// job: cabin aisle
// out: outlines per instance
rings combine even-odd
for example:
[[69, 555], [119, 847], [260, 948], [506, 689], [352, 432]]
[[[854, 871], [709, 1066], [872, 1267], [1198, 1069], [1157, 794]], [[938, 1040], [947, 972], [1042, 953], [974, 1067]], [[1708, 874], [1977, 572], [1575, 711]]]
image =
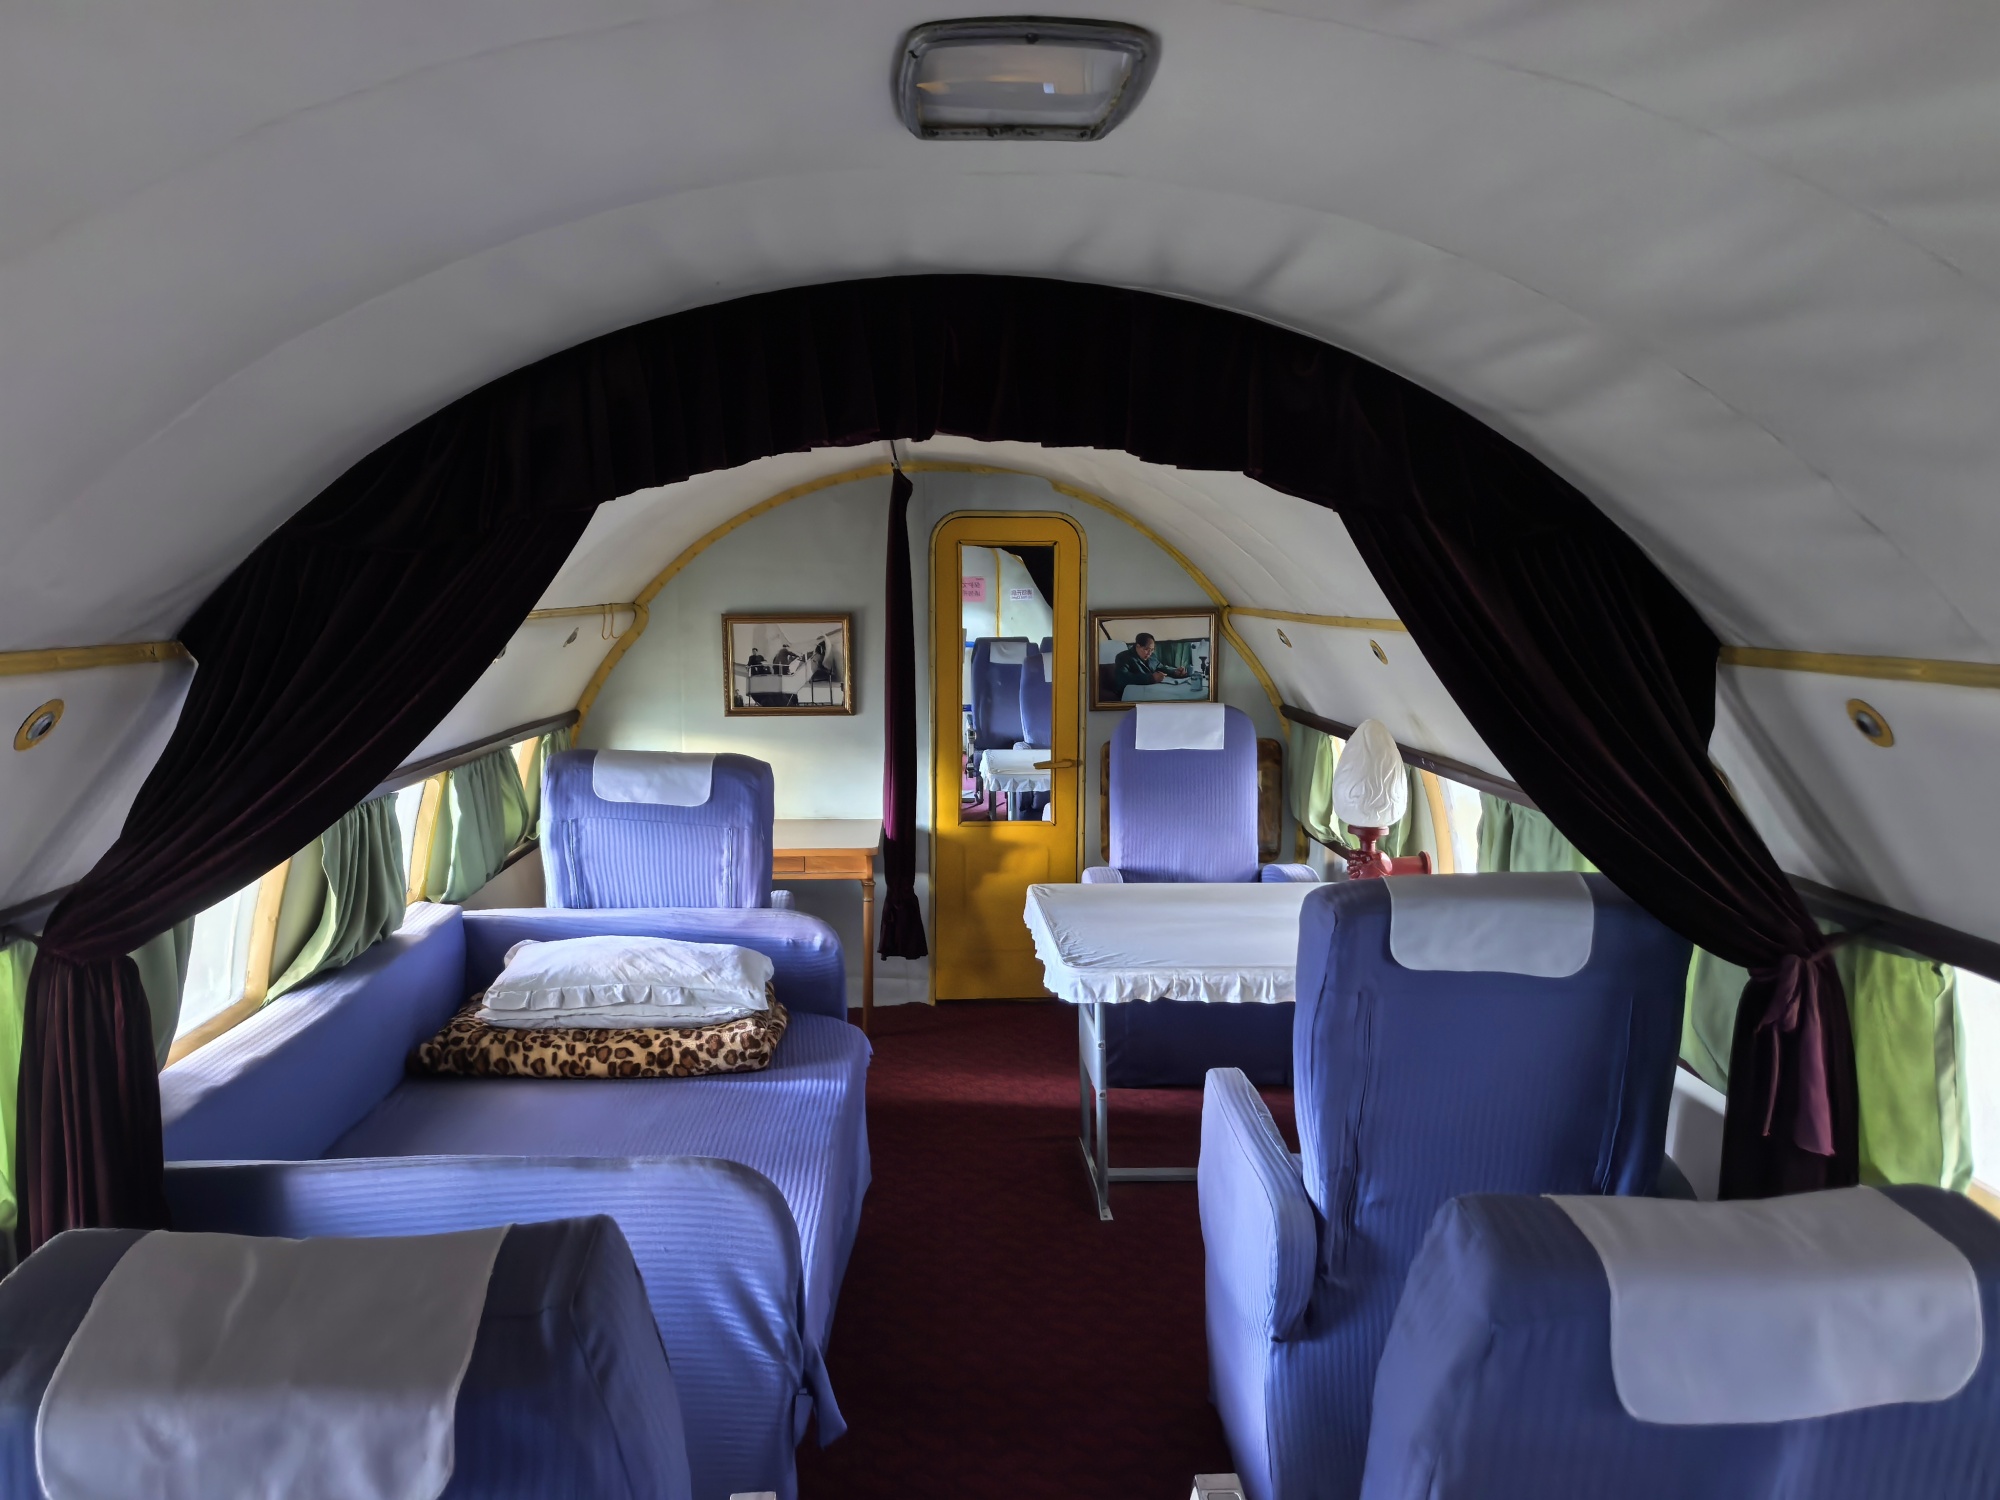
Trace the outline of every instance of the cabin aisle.
[[[1231, 1468], [1219, 1422], [1207, 1399], [1200, 1236], [1193, 1183], [1115, 1188], [1113, 1223], [1097, 1221], [1078, 1154], [1075, 1012], [1058, 1004], [959, 1003], [878, 1010], [868, 1094], [874, 1177], [836, 1319], [829, 1367], [851, 1431], [824, 1454], [809, 1441], [800, 1451], [801, 1500], [901, 1500], [925, 1494], [996, 1500], [1057, 1497], [1182, 1500], [1194, 1474]], [[1114, 1092], [1111, 1142], [1122, 1165], [1192, 1163], [1198, 1148], [1200, 1091]], [[1272, 1100], [1289, 1136], [1289, 1096]]]

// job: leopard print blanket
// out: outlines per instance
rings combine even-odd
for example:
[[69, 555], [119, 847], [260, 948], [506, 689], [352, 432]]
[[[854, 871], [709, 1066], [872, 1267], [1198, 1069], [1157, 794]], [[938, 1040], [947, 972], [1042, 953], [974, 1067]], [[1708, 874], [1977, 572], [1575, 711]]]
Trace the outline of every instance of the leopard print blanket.
[[497, 1027], [476, 1019], [480, 996], [476, 995], [438, 1034], [418, 1047], [411, 1060], [411, 1071], [458, 1076], [601, 1079], [670, 1078], [758, 1071], [768, 1067], [788, 1024], [788, 1014], [771, 994], [768, 1010], [743, 1018], [701, 1026], [606, 1029]]

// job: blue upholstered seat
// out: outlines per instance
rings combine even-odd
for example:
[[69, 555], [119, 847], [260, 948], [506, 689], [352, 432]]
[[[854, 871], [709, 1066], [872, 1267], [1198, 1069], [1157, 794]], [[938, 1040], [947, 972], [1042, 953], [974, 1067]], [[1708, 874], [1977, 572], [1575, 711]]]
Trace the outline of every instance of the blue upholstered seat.
[[1032, 644], [1024, 638], [981, 638], [973, 642], [970, 670], [973, 736], [975, 751], [1012, 748], [1023, 739], [1021, 715], [1021, 684], [1024, 662], [998, 662], [993, 659], [993, 647], [1002, 643], [1022, 649], [1023, 657]]
[[709, 799], [698, 806], [604, 800], [592, 789], [596, 750], [578, 750], [550, 756], [545, 770], [543, 852], [548, 905], [569, 908], [642, 907], [695, 908], [768, 906], [771, 879], [774, 780], [770, 765], [743, 755], [715, 755]]
[[[690, 1500], [692, 1494], [681, 1405], [674, 1374], [647, 1312], [646, 1290], [626, 1238], [610, 1216], [594, 1216], [512, 1226], [493, 1264], [476, 1341], [455, 1403], [454, 1466], [441, 1500], [499, 1500], [528, 1495], [587, 1495], [608, 1500]], [[0, 1285], [0, 1495], [40, 1496], [36, 1453], [37, 1414], [43, 1394], [100, 1286], [144, 1231], [94, 1229], [65, 1232], [45, 1244]]]
[[[1360, 1487], [1375, 1369], [1410, 1262], [1439, 1205], [1465, 1192], [1651, 1193], [1660, 1167], [1690, 947], [1598, 876], [1589, 875], [1589, 960], [1568, 978], [1403, 968], [1390, 953], [1393, 880], [1329, 884], [1307, 896], [1301, 915], [1293, 1092], [1302, 1155], [1292, 1157], [1255, 1090], [1239, 1072], [1218, 1070], [1208, 1078], [1199, 1176], [1212, 1389], [1250, 1500], [1351, 1500]], [[1400, 877], [1406, 881], [1452, 881], [1469, 903], [1546, 876]]]
[[1020, 677], [1019, 704], [1022, 743], [1031, 747], [1042, 748], [1051, 745], [1052, 725], [1053, 685], [1046, 662], [1053, 654], [1053, 639], [1046, 639], [1038, 645], [1030, 645]]
[[[161, 1075], [168, 1197], [177, 1227], [282, 1236], [409, 1234], [604, 1212], [617, 1220], [640, 1266], [657, 1327], [679, 1377], [696, 1495], [795, 1490], [794, 1450], [816, 1412], [823, 1437], [842, 1429], [821, 1358], [870, 1175], [864, 1104], [869, 1042], [846, 1018], [844, 961], [837, 936], [815, 917], [775, 909], [460, 912], [455, 906], [416, 905], [401, 930], [348, 966], [300, 987]], [[606, 932], [738, 943], [767, 954], [792, 1023], [767, 1071], [743, 1075], [643, 1080], [405, 1078], [405, 1056], [498, 972], [513, 943]]]
[[2000, 1492], [2000, 1221], [1963, 1197], [1934, 1188], [1897, 1186], [1883, 1191], [1964, 1253], [1976, 1276], [1986, 1343], [1969, 1384], [1949, 1399], [1888, 1404], [1809, 1420], [1683, 1426], [1641, 1421], [1626, 1413], [1614, 1381], [1610, 1348], [1611, 1295], [1602, 1260], [1567, 1214], [1540, 1197], [1468, 1196], [1440, 1208], [1416, 1258], [1377, 1373], [1364, 1495], [1367, 1500], [1537, 1500], [1550, 1496], [1616, 1496], [1620, 1500], [1983, 1500]]
[[[1136, 712], [1123, 715], [1110, 740], [1109, 829], [1111, 867], [1085, 871], [1086, 882], [1255, 882], [1267, 875], [1258, 860], [1258, 792], [1256, 730], [1247, 714], [1226, 706], [1223, 750], [1138, 750]], [[1193, 1002], [1161, 1002], [1110, 1007], [1104, 1019], [1107, 1079], [1117, 1087], [1197, 1086], [1213, 1066], [1241, 1067], [1258, 1085], [1283, 1086], [1291, 1081], [1292, 1005], [1216, 1007]], [[1292, 878], [1296, 867], [1272, 866], [1272, 878]]]

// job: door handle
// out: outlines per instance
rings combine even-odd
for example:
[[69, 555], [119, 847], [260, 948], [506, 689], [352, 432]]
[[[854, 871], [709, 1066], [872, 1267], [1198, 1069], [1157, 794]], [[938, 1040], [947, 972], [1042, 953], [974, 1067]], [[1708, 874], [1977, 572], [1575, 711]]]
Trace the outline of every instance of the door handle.
[[1039, 770], [1076, 769], [1084, 763], [1079, 759], [1058, 759], [1054, 760], [1033, 763], [1032, 768]]

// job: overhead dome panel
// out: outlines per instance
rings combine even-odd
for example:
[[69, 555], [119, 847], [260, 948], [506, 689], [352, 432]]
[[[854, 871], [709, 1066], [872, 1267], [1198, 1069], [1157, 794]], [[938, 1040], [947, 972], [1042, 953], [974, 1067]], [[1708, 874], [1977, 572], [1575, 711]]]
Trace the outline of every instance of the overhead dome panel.
[[1032, 139], [1095, 140], [1105, 135], [1133, 109], [1146, 88], [1157, 52], [1156, 38], [1140, 28], [1116, 23], [1015, 17], [935, 22], [914, 29], [904, 43], [898, 74], [898, 102], [906, 127], [922, 139]]

